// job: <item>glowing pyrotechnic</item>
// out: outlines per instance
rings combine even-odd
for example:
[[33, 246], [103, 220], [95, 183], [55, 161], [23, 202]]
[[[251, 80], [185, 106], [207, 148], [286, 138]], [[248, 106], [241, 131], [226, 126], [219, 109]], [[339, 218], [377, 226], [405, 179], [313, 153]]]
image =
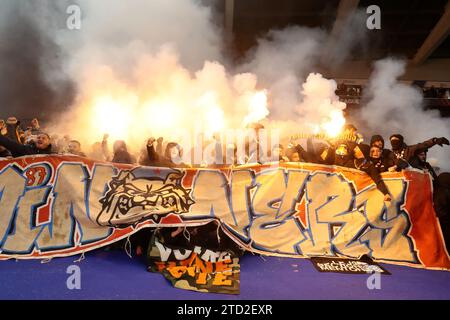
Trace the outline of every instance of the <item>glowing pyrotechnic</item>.
[[87, 143], [99, 140], [104, 133], [110, 134], [110, 144], [115, 140], [126, 140], [131, 150], [140, 150], [147, 139], [151, 137], [163, 137], [167, 141], [178, 141], [181, 131], [202, 132], [206, 138], [211, 138], [214, 133], [229, 129], [246, 128], [251, 124], [261, 123], [262, 120], [268, 120], [265, 124], [266, 129], [295, 130], [299, 127], [311, 133], [322, 133], [332, 136], [338, 135], [345, 122], [342, 110], [346, 107], [335, 94], [336, 84], [333, 80], [324, 79], [320, 74], [310, 74], [303, 85], [302, 100], [297, 106], [298, 119], [291, 118], [287, 121], [269, 118], [268, 100], [269, 94], [273, 97], [274, 92], [256, 89], [258, 82], [255, 75], [248, 73], [229, 75], [220, 63], [205, 63], [202, 69], [192, 74], [182, 67], [172, 53], [163, 50], [156, 56], [144, 55], [137, 64], [135, 71], [137, 75], [131, 79], [122, 78], [110, 68], [99, 65], [86, 67], [84, 81], [76, 105], [68, 118], [71, 122], [61, 121], [59, 131], [66, 132], [73, 132], [73, 137]]
[[263, 90], [255, 93], [251, 98], [248, 108], [248, 113], [244, 120], [244, 127], [250, 123], [255, 123], [265, 118], [269, 113], [267, 106], [267, 90]]
[[341, 110], [332, 110], [330, 114], [330, 120], [322, 124], [321, 126], [323, 130], [327, 135], [331, 137], [335, 137], [339, 135], [341, 133], [342, 129], [345, 124], [346, 121], [343, 115]]
[[199, 113], [196, 118], [202, 120], [201, 126], [207, 136], [211, 135], [215, 132], [223, 130], [225, 127], [225, 116], [224, 112], [219, 103], [217, 95], [215, 92], [209, 91], [201, 96], [196, 103]]
[[136, 122], [137, 125], [132, 128], [142, 136], [145, 136], [149, 134], [156, 135], [154, 134], [163, 135], [169, 133], [167, 132], [180, 125], [180, 117], [179, 106], [177, 102], [172, 100], [155, 98], [139, 106], [137, 114], [135, 116], [141, 120]]
[[129, 127], [131, 123], [130, 109], [132, 101], [130, 100], [126, 101], [120, 100], [116, 100], [108, 96], [104, 96], [96, 99], [92, 108], [92, 116], [88, 116], [92, 121], [92, 127], [97, 129], [100, 134], [107, 133], [114, 139], [126, 139], [128, 136]]
[[302, 119], [300, 121], [307, 118], [307, 126], [311, 127], [314, 134], [323, 133], [331, 137], [336, 137], [341, 131], [346, 122], [342, 111], [347, 107], [345, 103], [341, 102], [335, 92], [337, 85], [335, 81], [323, 78], [321, 74], [315, 73], [311, 73], [307, 78], [306, 82], [302, 85], [303, 89], [302, 91], [303, 99], [302, 103], [297, 108], [297, 110]]

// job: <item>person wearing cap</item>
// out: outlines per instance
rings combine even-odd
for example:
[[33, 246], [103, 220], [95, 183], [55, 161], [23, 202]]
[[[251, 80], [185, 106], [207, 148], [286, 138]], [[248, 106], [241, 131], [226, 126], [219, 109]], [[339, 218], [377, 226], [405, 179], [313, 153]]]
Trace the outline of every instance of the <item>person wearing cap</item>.
[[440, 145], [442, 147], [445, 143], [445, 145], [449, 145], [450, 143], [448, 139], [444, 137], [437, 138], [435, 137], [424, 142], [413, 145], [407, 145], [404, 141], [404, 137], [399, 134], [395, 134], [390, 137], [390, 140], [395, 159], [396, 160], [397, 170], [401, 170], [408, 166], [411, 159], [415, 154], [418, 149], [427, 149], [432, 147], [436, 145]]
[[35, 143], [28, 145], [24, 145], [18, 142], [11, 140], [5, 136], [0, 136], [0, 146], [2, 146], [10, 151], [13, 157], [18, 157], [27, 155], [46, 154], [52, 154], [52, 146], [50, 142], [50, 138], [48, 134], [42, 133], [37, 136]]

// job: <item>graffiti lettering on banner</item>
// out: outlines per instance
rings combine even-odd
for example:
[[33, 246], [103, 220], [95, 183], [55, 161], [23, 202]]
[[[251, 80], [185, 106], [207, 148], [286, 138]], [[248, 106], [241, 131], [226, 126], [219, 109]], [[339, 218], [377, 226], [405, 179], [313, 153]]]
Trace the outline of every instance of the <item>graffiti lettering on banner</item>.
[[356, 259], [367, 254], [373, 261], [420, 267], [450, 270], [450, 262], [433, 206], [432, 182], [429, 174], [415, 170], [381, 174], [392, 200], [387, 201], [367, 174], [361, 171], [338, 167], [304, 163], [284, 163], [215, 168], [163, 168], [104, 163], [74, 156], [31, 156], [0, 161], [0, 259], [26, 259], [60, 257], [75, 255], [105, 246], [127, 237], [146, 227], [195, 226], [217, 220], [235, 243], [249, 251], [267, 255], [295, 257], [345, 257]]
[[345, 259], [338, 258], [334, 258], [312, 257], [310, 260], [316, 269], [320, 272], [346, 273], [349, 274], [365, 274], [373, 272], [388, 275], [392, 274], [381, 266], [373, 261], [369, 258], [363, 258], [359, 260]]

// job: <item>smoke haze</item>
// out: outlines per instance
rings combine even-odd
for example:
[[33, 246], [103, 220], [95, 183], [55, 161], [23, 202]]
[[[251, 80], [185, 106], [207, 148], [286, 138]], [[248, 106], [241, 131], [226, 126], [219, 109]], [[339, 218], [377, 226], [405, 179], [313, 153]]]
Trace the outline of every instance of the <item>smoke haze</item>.
[[[223, 31], [208, 1], [180, 0], [102, 0], [52, 1], [2, 0], [0, 6], [0, 117], [14, 115], [19, 118], [44, 117], [54, 120], [46, 127], [60, 135], [67, 133], [85, 143], [92, 143], [108, 133], [115, 139], [122, 138], [140, 146], [149, 135], [170, 136], [175, 128], [195, 129], [200, 125], [208, 135], [217, 130], [228, 128], [241, 128], [253, 121], [263, 121], [267, 127], [280, 129], [282, 136], [301, 132], [312, 133], [342, 124], [343, 105], [335, 94], [336, 82], [315, 72], [321, 68], [333, 69], [347, 59], [355, 48], [363, 48], [366, 40], [365, 13], [358, 9], [343, 22], [341, 32], [331, 35], [323, 29], [294, 26], [270, 31], [258, 41], [241, 62], [232, 63], [225, 54]], [[422, 96], [417, 90], [396, 81], [404, 71], [405, 63], [399, 60], [385, 59], [375, 64], [359, 118], [368, 127], [361, 130], [368, 135], [380, 133], [387, 139], [391, 133], [404, 133], [408, 143], [414, 143], [435, 136], [450, 136], [448, 120], [439, 118], [437, 113], [422, 111]], [[81, 30], [69, 30], [66, 26], [68, 4], [77, 4], [81, 10]], [[441, 164], [450, 158], [447, 149], [435, 150]]]
[[[405, 73], [406, 61], [390, 58], [376, 61], [374, 68], [363, 98], [366, 101], [360, 111], [359, 117], [366, 123], [365, 132], [382, 134], [386, 141], [386, 146], [390, 148], [389, 138], [391, 134], [399, 133], [403, 135], [407, 144], [415, 144], [429, 139], [435, 137], [450, 137], [450, 120], [445, 118], [441, 118], [437, 110], [423, 111], [423, 95], [419, 90], [411, 86], [399, 82], [399, 77]], [[436, 158], [439, 166], [446, 170], [450, 170], [450, 151], [448, 146], [441, 147], [435, 146], [428, 153], [428, 158]]]
[[75, 87], [72, 81], [63, 71], [63, 53], [55, 41], [54, 34], [48, 32], [50, 25], [55, 26], [53, 19], [59, 7], [49, 2], [18, 1], [10, 0], [2, 0], [0, 4], [0, 118], [5, 118], [13, 115], [19, 118], [29, 119], [35, 115], [49, 120], [52, 115], [60, 113], [62, 109], [71, 104], [73, 100]]

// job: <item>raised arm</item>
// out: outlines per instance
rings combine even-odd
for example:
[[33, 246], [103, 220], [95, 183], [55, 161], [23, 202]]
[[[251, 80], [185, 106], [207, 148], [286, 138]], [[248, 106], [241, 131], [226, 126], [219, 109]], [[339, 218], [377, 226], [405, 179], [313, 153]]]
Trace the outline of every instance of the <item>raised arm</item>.
[[150, 138], [147, 142], [147, 147], [146, 145], [147, 150], [148, 158], [151, 163], [154, 163], [158, 161], [159, 159], [159, 157], [155, 150], [154, 144], [155, 140], [154, 138]]
[[449, 141], [447, 138], [443, 137], [438, 138], [434, 137], [434, 138], [424, 141], [424, 142], [409, 146], [410, 150], [410, 154], [412, 154], [412, 155], [419, 149], [431, 148], [432, 147], [437, 144], [441, 146], [445, 145], [449, 145]]

